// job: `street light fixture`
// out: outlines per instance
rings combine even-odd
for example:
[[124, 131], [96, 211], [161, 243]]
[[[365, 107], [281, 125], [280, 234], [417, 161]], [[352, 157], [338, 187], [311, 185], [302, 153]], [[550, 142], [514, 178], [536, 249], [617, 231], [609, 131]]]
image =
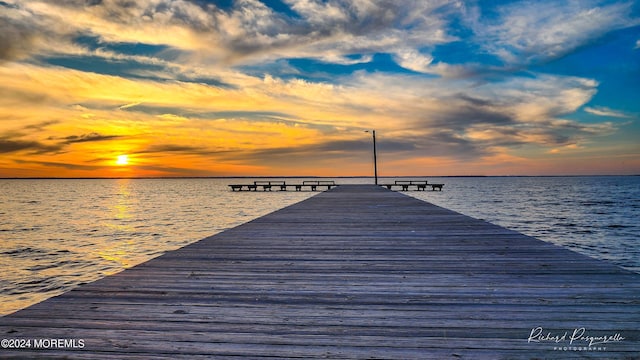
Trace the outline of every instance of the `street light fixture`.
[[[377, 162], [376, 141], [376, 134], [375, 130], [371, 130], [372, 135], [373, 139], [373, 147], [374, 165], [375, 185], [378, 185], [378, 181]], [[368, 130], [364, 131], [367, 132], [371, 132]]]

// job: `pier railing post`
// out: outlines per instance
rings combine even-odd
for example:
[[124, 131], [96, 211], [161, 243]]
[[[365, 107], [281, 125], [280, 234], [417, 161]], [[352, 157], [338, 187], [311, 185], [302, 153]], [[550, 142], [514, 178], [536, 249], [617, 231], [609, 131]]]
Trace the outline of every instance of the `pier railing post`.
[[[376, 140], [376, 134], [375, 130], [372, 130], [373, 144], [373, 148], [374, 168], [374, 177], [375, 185], [378, 185], [378, 180], [377, 163], [377, 159]], [[367, 129], [365, 132], [369, 132]]]

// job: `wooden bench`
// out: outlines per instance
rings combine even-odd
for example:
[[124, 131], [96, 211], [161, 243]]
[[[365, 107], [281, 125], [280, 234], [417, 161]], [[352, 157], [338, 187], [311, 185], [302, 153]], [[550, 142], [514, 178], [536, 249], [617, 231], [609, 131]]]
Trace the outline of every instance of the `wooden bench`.
[[422, 181], [412, 180], [396, 180], [394, 185], [399, 185], [402, 187], [402, 191], [407, 191], [409, 190], [409, 186], [414, 185], [416, 185], [417, 189], [418, 190], [422, 189], [423, 190], [425, 189], [428, 182], [426, 180]]
[[263, 191], [271, 191], [272, 186], [279, 186], [281, 191], [282, 190], [286, 190], [286, 185], [285, 181], [254, 181], [254, 184], [256, 188], [258, 187], [262, 187]]
[[234, 191], [243, 191], [246, 186], [246, 191], [256, 191], [260, 187], [265, 191], [271, 191], [272, 186], [279, 186], [280, 190], [285, 191], [287, 186], [285, 181], [254, 181], [253, 184], [233, 184], [227, 185]]
[[[316, 191], [318, 186], [327, 186], [328, 190], [337, 185], [335, 183], [333, 180], [305, 180], [307, 181], [303, 181], [303, 184], [299, 187], [306, 186], [310, 186], [312, 191]], [[296, 185], [296, 190], [298, 190], [298, 188]]]
[[[392, 184], [382, 184], [382, 186], [387, 187], [387, 189], [391, 190], [393, 186], [400, 186], [402, 187], [402, 191], [407, 191], [409, 186], [413, 184], [414, 182], [415, 181], [405, 180], [397, 180]], [[425, 184], [428, 182], [424, 181], [424, 185]]]
[[397, 180], [392, 184], [389, 183], [380, 185], [383, 186], [392, 191], [392, 186], [397, 186], [401, 187], [401, 191], [409, 191], [411, 186], [415, 186], [417, 191], [426, 191], [427, 186], [430, 186], [433, 191], [437, 190], [442, 191], [443, 184], [430, 184], [425, 180]]

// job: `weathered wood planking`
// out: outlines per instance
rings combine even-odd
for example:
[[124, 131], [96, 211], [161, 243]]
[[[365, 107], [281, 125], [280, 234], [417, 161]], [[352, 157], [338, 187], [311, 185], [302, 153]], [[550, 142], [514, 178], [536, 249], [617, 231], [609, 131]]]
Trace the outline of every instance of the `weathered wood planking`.
[[[261, 358], [517, 359], [570, 358], [639, 358], [640, 352], [640, 275], [503, 228], [375, 186], [343, 186], [167, 254], [133, 268], [76, 289], [0, 319], [2, 339], [32, 339], [53, 338], [84, 339], [84, 349], [0, 350], [1, 358], [147, 359]], [[588, 336], [619, 335], [625, 339], [594, 346], [607, 347], [598, 351], [553, 350], [570, 345], [568, 340], [527, 342], [532, 330], [539, 326], [556, 337], [583, 327]], [[572, 347], [584, 347], [585, 342], [574, 342]]]

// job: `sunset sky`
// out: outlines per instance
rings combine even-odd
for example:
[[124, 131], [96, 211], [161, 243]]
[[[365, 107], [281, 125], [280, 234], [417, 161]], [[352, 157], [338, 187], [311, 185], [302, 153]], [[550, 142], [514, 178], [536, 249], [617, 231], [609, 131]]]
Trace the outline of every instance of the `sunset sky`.
[[640, 174], [640, 1], [575, 1], [313, 0], [48, 0], [0, 0], [0, 177], [295, 176], [370, 176], [373, 170], [371, 129], [376, 129], [380, 175], [529, 175]]

